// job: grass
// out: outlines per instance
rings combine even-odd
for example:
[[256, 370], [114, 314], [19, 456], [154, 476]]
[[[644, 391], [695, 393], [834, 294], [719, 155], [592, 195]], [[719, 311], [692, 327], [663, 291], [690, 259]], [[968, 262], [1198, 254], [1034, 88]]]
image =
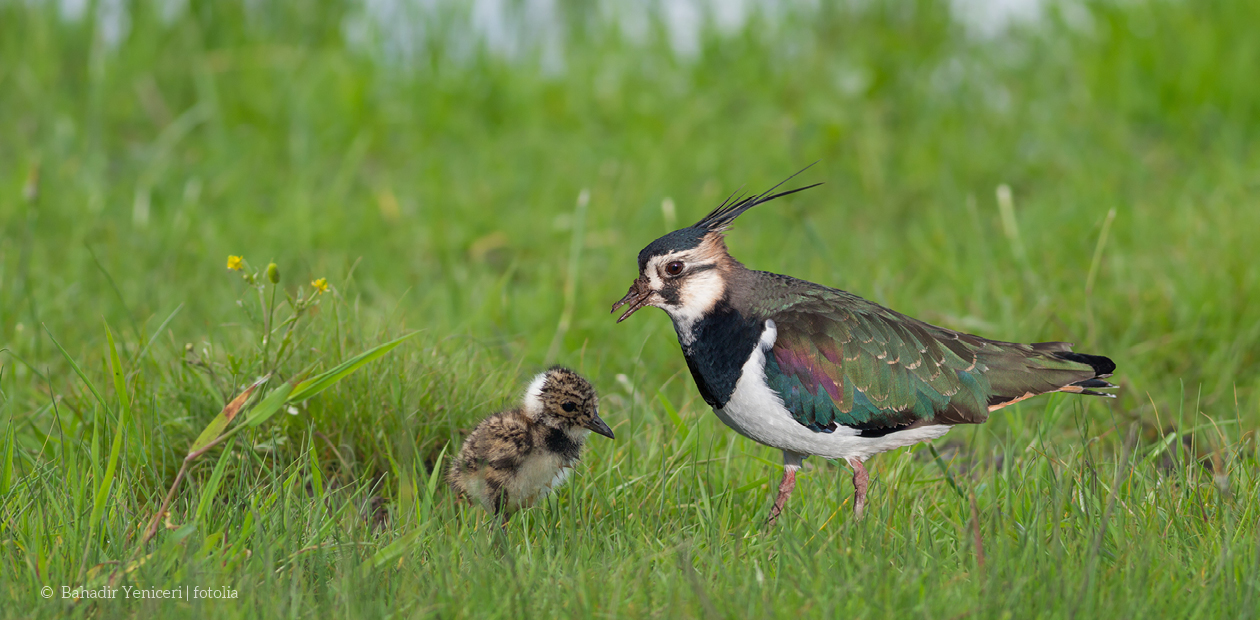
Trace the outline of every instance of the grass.
[[[1042, 23], [985, 40], [968, 36], [939, 3], [860, 3], [856, 9], [795, 9], [726, 34], [707, 32], [695, 58], [676, 58], [656, 20], [642, 42], [568, 4], [559, 70], [529, 46], [514, 59], [468, 43], [458, 9], [440, 15], [412, 56], [348, 39], [354, 6], [199, 4], [168, 19], [147, 2], [130, 5], [129, 33], [113, 46], [92, 19], [63, 19], [53, 3], [0, 2], [0, 588], [0, 617], [187, 615], [211, 616], [606, 617], [1255, 617], [1260, 591], [1256, 427], [1260, 419], [1260, 251], [1256, 245], [1260, 49], [1250, 31], [1260, 12], [1243, 0], [1196, 4], [1161, 1], [1051, 5]], [[635, 253], [658, 235], [697, 219], [732, 190], [764, 188], [817, 159], [802, 181], [827, 184], [746, 214], [728, 240], [745, 264], [841, 287], [929, 321], [1006, 340], [1068, 340], [1119, 362], [1119, 400], [1041, 396], [936, 441], [945, 471], [923, 445], [875, 457], [867, 519], [853, 522], [848, 469], [821, 462], [804, 474], [777, 530], [760, 529], [779, 473], [778, 455], [725, 429], [698, 399], [665, 316], [649, 310], [618, 326], [606, 311], [635, 277]], [[518, 397], [528, 376], [551, 362], [573, 366], [595, 382], [617, 441], [592, 438], [579, 475], [552, 502], [514, 518], [501, 549], [489, 518], [455, 502], [432, 472], [478, 418]], [[267, 370], [288, 381], [415, 330], [422, 334], [287, 414], [245, 431], [194, 463], [153, 540], [140, 539], [195, 439], [230, 399]], [[262, 344], [271, 302], [223, 266], [228, 254], [280, 266], [279, 303], [323, 276], [333, 287], [300, 322], [291, 356]], [[232, 600], [63, 601], [60, 587], [99, 584], [114, 571], [131, 588], [231, 588]]]

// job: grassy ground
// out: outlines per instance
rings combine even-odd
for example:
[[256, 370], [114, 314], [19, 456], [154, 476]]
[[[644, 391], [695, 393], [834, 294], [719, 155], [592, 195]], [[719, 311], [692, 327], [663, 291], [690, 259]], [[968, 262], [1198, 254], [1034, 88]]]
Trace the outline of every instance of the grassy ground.
[[[304, 4], [201, 3], [167, 21], [146, 2], [132, 8], [129, 34], [113, 47], [92, 20], [62, 20], [53, 3], [0, 2], [0, 383], [0, 617], [172, 614], [220, 617], [553, 617], [1255, 617], [1260, 600], [1256, 425], [1260, 422], [1260, 202], [1260, 92], [1254, 2], [1153, 2], [1051, 7], [1042, 24], [990, 39], [970, 38], [939, 3], [873, 3], [750, 22], [741, 32], [707, 35], [693, 60], [676, 60], [656, 22], [640, 44], [573, 5], [560, 68], [533, 50], [508, 60], [434, 29], [409, 58], [345, 44], [342, 10]], [[1119, 362], [1120, 399], [1041, 397], [936, 441], [947, 470], [921, 445], [874, 458], [868, 518], [853, 522], [848, 469], [820, 461], [803, 477], [778, 530], [762, 530], [780, 457], [724, 428], [697, 397], [666, 316], [651, 309], [618, 326], [607, 310], [633, 280], [637, 250], [663, 232], [692, 222], [736, 188], [763, 189], [815, 159], [802, 181], [827, 185], [748, 213], [729, 238], [744, 263], [844, 288], [935, 323], [1008, 340], [1067, 340]], [[579, 475], [554, 501], [515, 518], [501, 544], [484, 514], [456, 504], [431, 470], [480, 416], [513, 401], [531, 373], [558, 361], [592, 377], [618, 440], [593, 437]], [[416, 329], [420, 335], [330, 390], [197, 459], [154, 540], [140, 540], [194, 439], [233, 395], [266, 370], [287, 379]], [[229, 254], [280, 267], [279, 295], [312, 295], [317, 277], [332, 285], [301, 318], [285, 356], [263, 340], [272, 285], [256, 290], [223, 266]], [[107, 583], [136, 588], [229, 588], [231, 600], [66, 601], [60, 588]], [[106, 323], [117, 341], [120, 384], [109, 370]]]

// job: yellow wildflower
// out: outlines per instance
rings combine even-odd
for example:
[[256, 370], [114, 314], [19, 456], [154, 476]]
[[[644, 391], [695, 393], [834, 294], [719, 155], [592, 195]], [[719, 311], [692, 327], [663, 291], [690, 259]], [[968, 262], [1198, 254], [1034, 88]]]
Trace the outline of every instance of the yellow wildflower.
[[321, 294], [327, 292], [329, 288], [329, 286], [325, 278], [320, 278], [311, 282], [311, 286], [315, 289], [317, 293]]
[[240, 271], [243, 267], [243, 257], [234, 255], [229, 255], [227, 262], [227, 268], [236, 271]]

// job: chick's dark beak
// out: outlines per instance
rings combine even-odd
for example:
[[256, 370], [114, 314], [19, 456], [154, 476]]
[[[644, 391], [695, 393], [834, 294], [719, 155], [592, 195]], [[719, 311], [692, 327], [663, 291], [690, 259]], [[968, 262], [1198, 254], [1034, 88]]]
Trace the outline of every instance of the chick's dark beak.
[[615, 439], [613, 432], [607, 424], [596, 414], [583, 426], [587, 429], [611, 439]]
[[612, 306], [612, 312], [614, 312], [623, 305], [629, 304], [628, 308], [617, 320], [618, 323], [622, 322], [632, 314], [646, 305], [652, 293], [646, 277], [641, 276], [634, 281], [626, 295]]

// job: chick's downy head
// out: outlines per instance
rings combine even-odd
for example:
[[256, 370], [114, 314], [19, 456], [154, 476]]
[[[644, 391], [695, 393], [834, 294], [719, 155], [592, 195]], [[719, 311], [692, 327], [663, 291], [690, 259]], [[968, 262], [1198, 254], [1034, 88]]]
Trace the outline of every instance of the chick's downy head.
[[592, 385], [585, 378], [571, 370], [558, 365], [534, 378], [526, 392], [524, 407], [527, 416], [536, 422], [552, 427], [567, 430], [584, 429], [589, 430], [614, 439], [613, 432], [599, 416], [598, 405], [598, 396]]

